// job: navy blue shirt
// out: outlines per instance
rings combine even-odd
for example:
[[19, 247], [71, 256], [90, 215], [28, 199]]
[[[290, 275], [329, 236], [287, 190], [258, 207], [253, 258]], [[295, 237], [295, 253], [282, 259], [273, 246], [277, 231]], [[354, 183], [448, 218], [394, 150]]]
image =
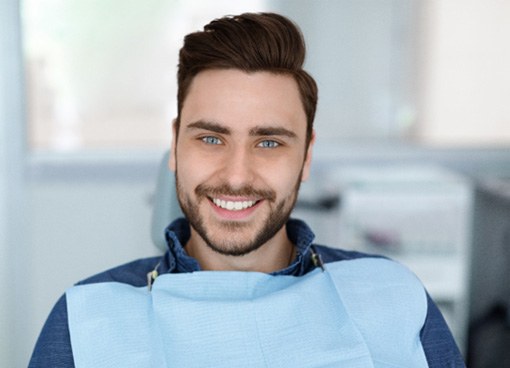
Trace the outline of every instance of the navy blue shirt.
[[[186, 253], [183, 246], [188, 240], [190, 236], [190, 230], [188, 222], [184, 219], [178, 219], [169, 226], [166, 231], [168, 250], [163, 256], [141, 259], [115, 268], [99, 274], [78, 283], [83, 284], [106, 282], [119, 282], [138, 287], [147, 285], [147, 274], [155, 269], [159, 274], [170, 273], [178, 273], [199, 271], [200, 267], [197, 261]], [[61, 368], [74, 367], [74, 363], [67, 317], [67, 309], [65, 293], [57, 302], [50, 314], [42, 330], [37, 342], [28, 367]], [[271, 274], [302, 276], [317, 267], [317, 263], [314, 259], [314, 254], [318, 254], [324, 263], [353, 260], [364, 257], [375, 257], [362, 253], [330, 248], [318, 245], [313, 245], [314, 234], [304, 222], [297, 220], [290, 220], [286, 226], [288, 237], [295, 244], [297, 252], [295, 260], [287, 267]], [[421, 331], [420, 336], [429, 367], [465, 367], [461, 355], [449, 330], [441, 314], [431, 298], [427, 295], [428, 301], [427, 317]]]

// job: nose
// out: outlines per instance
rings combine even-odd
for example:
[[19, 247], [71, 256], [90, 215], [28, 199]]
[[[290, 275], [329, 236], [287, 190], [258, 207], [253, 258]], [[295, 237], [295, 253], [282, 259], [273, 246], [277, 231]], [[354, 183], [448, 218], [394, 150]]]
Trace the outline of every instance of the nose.
[[238, 147], [228, 151], [224, 160], [223, 169], [221, 173], [222, 179], [233, 188], [241, 188], [247, 185], [252, 185], [255, 178], [254, 172], [255, 168], [255, 164], [254, 159], [250, 153], [249, 150], [243, 147]]

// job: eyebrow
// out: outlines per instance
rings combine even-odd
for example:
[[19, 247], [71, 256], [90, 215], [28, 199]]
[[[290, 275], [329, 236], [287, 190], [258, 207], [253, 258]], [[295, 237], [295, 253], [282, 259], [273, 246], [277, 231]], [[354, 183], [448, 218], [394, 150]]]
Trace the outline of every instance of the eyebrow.
[[295, 138], [297, 137], [296, 133], [292, 131], [282, 127], [262, 127], [258, 126], [253, 128], [249, 131], [250, 136], [285, 136], [291, 138]]
[[187, 125], [186, 129], [201, 129], [210, 131], [222, 134], [229, 134], [231, 133], [230, 129], [223, 126], [217, 123], [200, 120]]
[[[285, 136], [291, 138], [295, 138], [297, 137], [296, 133], [288, 129], [282, 127], [264, 126], [257, 126], [249, 130], [249, 136]], [[231, 134], [231, 130], [221, 124], [210, 121], [198, 120], [198, 121], [191, 123], [187, 125], [186, 129], [201, 129], [227, 135]]]

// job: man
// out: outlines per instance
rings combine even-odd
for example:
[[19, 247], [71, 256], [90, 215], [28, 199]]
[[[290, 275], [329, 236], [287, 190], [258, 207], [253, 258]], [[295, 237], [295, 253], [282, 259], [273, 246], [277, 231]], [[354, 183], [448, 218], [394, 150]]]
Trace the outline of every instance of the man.
[[76, 285], [61, 298], [47, 320], [34, 351], [30, 367], [391, 367], [463, 367], [462, 359], [442, 316], [417, 279], [403, 267], [389, 260], [312, 244], [313, 233], [303, 222], [289, 219], [301, 182], [308, 178], [314, 139], [313, 122], [317, 100], [317, 87], [311, 76], [302, 69], [305, 53], [304, 43], [298, 28], [286, 18], [275, 14], [263, 13], [221, 18], [205, 26], [204, 31], [188, 35], [181, 50], [178, 75], [178, 115], [174, 123], [174, 132], [169, 165], [175, 171], [178, 200], [186, 218], [176, 220], [167, 228], [168, 251], [163, 257], [139, 260], [95, 276]]

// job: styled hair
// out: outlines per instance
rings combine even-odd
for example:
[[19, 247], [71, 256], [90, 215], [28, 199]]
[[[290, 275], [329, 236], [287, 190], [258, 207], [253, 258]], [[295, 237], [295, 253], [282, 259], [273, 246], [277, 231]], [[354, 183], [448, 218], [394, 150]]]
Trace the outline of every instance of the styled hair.
[[318, 92], [316, 82], [303, 68], [306, 50], [302, 34], [298, 26], [285, 17], [274, 13], [245, 13], [237, 16], [226, 16], [215, 20], [204, 26], [204, 30], [188, 34], [184, 39], [184, 44], [179, 53], [178, 76], [178, 114], [176, 122], [176, 128], [178, 133], [182, 108], [193, 78], [202, 71], [212, 69], [236, 69], [248, 72], [266, 71], [278, 74], [286, 74], [292, 76], [297, 83], [307, 120], [307, 144], [311, 138], [318, 97]]

